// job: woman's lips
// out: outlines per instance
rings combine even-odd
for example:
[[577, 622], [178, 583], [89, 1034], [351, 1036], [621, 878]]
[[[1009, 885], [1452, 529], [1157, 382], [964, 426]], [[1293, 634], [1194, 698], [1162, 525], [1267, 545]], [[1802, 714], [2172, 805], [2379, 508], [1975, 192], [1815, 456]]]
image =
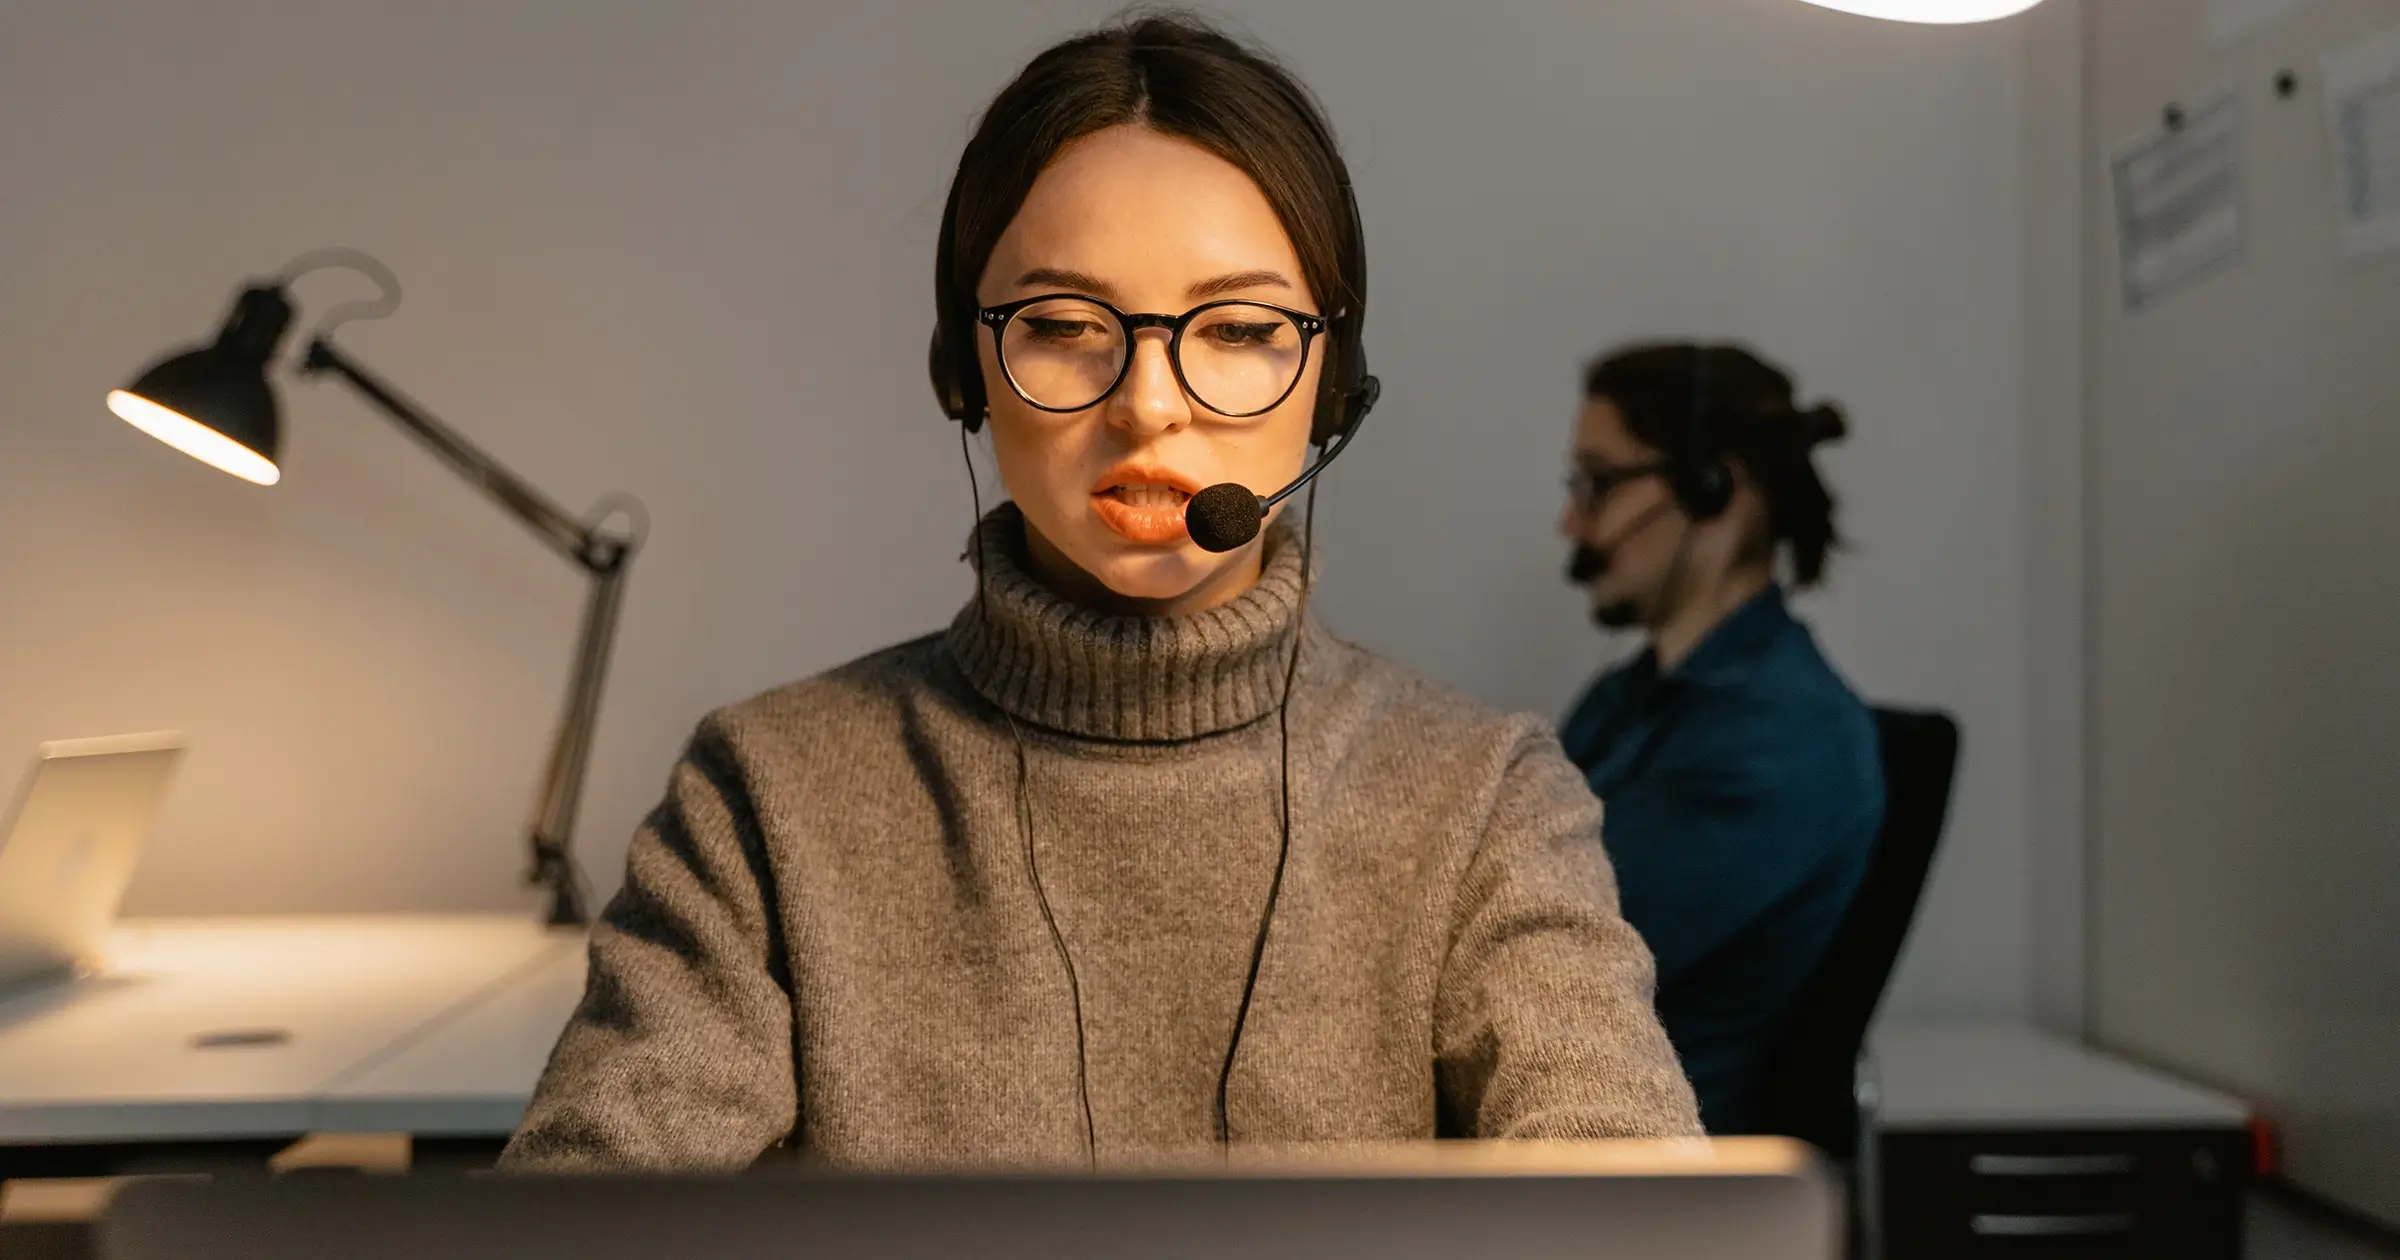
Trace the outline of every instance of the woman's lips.
[[1191, 495], [1176, 487], [1151, 481], [1116, 485], [1091, 494], [1094, 512], [1109, 529], [1133, 543], [1162, 546], [1178, 542], [1188, 536], [1183, 513]]

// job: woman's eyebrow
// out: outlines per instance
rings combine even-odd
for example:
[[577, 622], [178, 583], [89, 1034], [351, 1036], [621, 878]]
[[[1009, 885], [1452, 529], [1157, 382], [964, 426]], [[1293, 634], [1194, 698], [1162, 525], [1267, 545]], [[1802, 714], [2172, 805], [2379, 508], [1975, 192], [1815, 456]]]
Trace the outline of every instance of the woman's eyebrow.
[[1087, 293], [1113, 301], [1118, 299], [1117, 290], [1105, 281], [1090, 274], [1067, 269], [1040, 267], [1025, 272], [1017, 281], [1020, 286], [1045, 286]]
[[1220, 275], [1190, 286], [1186, 293], [1192, 300], [1201, 300], [1224, 293], [1253, 288], [1272, 287], [1290, 290], [1295, 287], [1281, 273], [1270, 269], [1256, 269]]
[[[1187, 296], [1194, 301], [1201, 301], [1225, 293], [1256, 288], [1277, 288], [1292, 290], [1295, 286], [1280, 272], [1270, 269], [1253, 269], [1223, 274], [1194, 283], [1187, 290]], [[1022, 274], [1017, 283], [1022, 287], [1043, 286], [1091, 294], [1113, 302], [1118, 300], [1118, 290], [1106, 281], [1088, 273], [1063, 268], [1037, 267]]]

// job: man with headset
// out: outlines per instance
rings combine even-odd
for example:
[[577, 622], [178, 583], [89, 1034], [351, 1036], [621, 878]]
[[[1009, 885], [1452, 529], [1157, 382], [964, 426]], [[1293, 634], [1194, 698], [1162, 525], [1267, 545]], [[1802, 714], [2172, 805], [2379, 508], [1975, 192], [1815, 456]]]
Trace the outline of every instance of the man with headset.
[[1658, 343], [1619, 350], [1588, 367], [1561, 532], [1576, 545], [1569, 578], [1588, 589], [1593, 617], [1603, 628], [1644, 631], [1646, 648], [1593, 682], [1564, 724], [1561, 741], [1605, 806], [1603, 840], [1619, 877], [1622, 911], [1657, 955], [1659, 1014], [1698, 1093], [1704, 1123], [1712, 1134], [1752, 1132], [1766, 1053], [1855, 892], [1883, 817], [1884, 793], [1872, 716], [1787, 607], [1777, 561], [1799, 587], [1817, 582], [1835, 538], [1832, 499], [1812, 462], [1812, 447], [1843, 435], [1843, 417], [1830, 404], [1798, 410], [1789, 376], [1737, 347]]

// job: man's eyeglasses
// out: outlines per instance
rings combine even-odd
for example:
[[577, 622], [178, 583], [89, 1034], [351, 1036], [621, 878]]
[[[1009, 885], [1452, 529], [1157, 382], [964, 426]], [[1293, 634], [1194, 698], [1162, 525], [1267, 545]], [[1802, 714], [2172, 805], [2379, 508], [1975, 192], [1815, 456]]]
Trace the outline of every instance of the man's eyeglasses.
[[1578, 514], [1587, 516], [1593, 513], [1619, 485], [1663, 473], [1667, 466], [1663, 461], [1622, 467], [1581, 466], [1567, 473], [1566, 483], [1571, 503]]
[[1281, 404], [1299, 382], [1310, 342], [1328, 328], [1325, 317], [1257, 302], [1229, 300], [1206, 303], [1179, 316], [1125, 313], [1095, 298], [1054, 293], [978, 310], [977, 321], [992, 330], [1002, 372], [1021, 399], [1044, 411], [1069, 412], [1092, 407], [1113, 392], [1127, 374], [1135, 332], [1148, 327], [1169, 331], [1168, 356], [1182, 389], [1208, 409], [1233, 419], [1263, 414]]

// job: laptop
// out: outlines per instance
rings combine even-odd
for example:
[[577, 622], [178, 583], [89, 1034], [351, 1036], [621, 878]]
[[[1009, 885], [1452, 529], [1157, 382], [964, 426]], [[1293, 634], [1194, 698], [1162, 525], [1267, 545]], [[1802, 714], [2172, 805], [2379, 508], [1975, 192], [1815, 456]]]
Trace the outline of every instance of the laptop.
[[121, 902], [185, 744], [178, 733], [152, 733], [43, 743], [30, 773], [0, 819], [0, 993], [67, 978], [92, 963]]
[[1442, 1142], [1087, 1172], [858, 1173], [785, 1171], [720, 1178], [322, 1175], [132, 1183], [118, 1194], [99, 1223], [99, 1253], [120, 1260], [416, 1260], [629, 1260], [633, 1257], [808, 1257], [830, 1260], [1074, 1260], [1124, 1257], [1175, 1260], [1833, 1260], [1841, 1243], [1838, 1195], [1807, 1148], [1781, 1139], [1566, 1143]]

